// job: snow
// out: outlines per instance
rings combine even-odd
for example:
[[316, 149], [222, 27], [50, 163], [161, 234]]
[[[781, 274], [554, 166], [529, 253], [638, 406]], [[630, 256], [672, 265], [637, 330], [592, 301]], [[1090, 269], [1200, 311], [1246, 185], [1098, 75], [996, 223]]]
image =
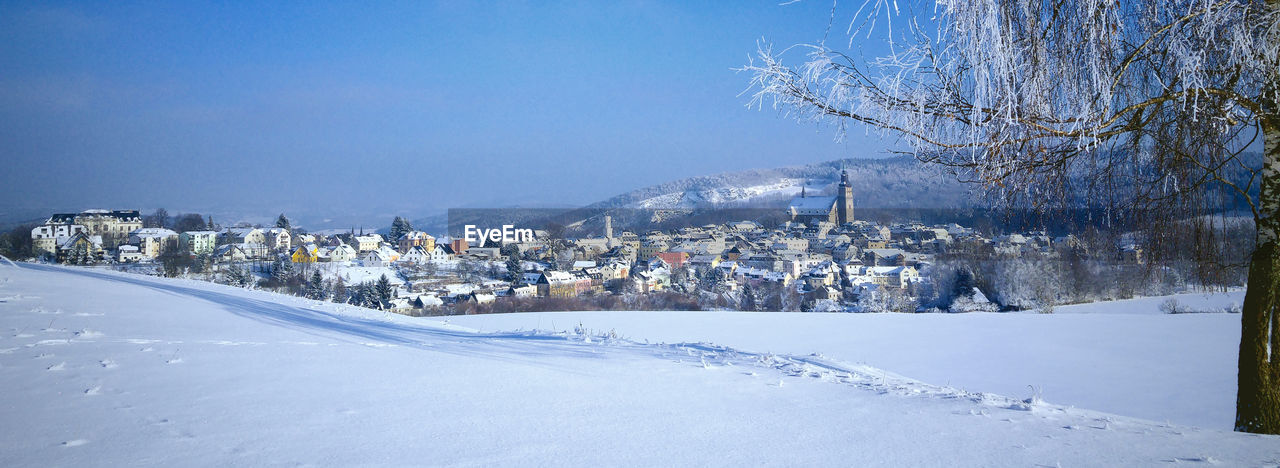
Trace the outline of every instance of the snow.
[[[1164, 315], [1157, 308], [1167, 297], [1057, 307], [1054, 314], [823, 314], [714, 312], [688, 313], [648, 312], [584, 312], [501, 314], [452, 318], [452, 323], [487, 331], [525, 329], [564, 329], [580, 323], [589, 328], [611, 330], [631, 339], [658, 342], [706, 341], [737, 348], [801, 355], [816, 353], [847, 362], [864, 363], [928, 382], [950, 385], [969, 390], [1027, 397], [1033, 385], [1051, 402], [1154, 420], [1225, 430], [1233, 428], [1237, 355], [1240, 326], [1238, 313]], [[1199, 306], [1222, 306], [1243, 301], [1243, 291], [1224, 294], [1189, 294], [1174, 296], [1182, 303]]]
[[1079, 313], [1102, 314], [1163, 314], [1167, 312], [1160, 310], [1160, 305], [1166, 301], [1172, 300], [1192, 311], [1201, 312], [1220, 312], [1229, 307], [1239, 308], [1243, 303], [1245, 291], [1241, 290], [1234, 290], [1226, 293], [1190, 293], [1167, 296], [1149, 297], [1074, 305], [1058, 306], [1053, 309], [1053, 314], [1075, 314]]
[[789, 209], [805, 212], [810, 212], [815, 210], [822, 211], [828, 211], [836, 204], [836, 197], [832, 196], [808, 196], [810, 197], [792, 199], [789, 205]]
[[295, 264], [294, 268], [304, 268], [321, 271], [323, 277], [327, 279], [335, 279], [340, 276], [346, 285], [353, 285], [369, 282], [377, 282], [382, 276], [386, 276], [392, 285], [400, 285], [405, 284], [394, 268], [387, 266], [365, 266], [352, 262], [319, 262], [308, 264]]
[[[730, 185], [689, 189], [684, 191], [672, 192], [647, 198], [628, 204], [628, 208], [645, 209], [689, 209], [737, 203], [746, 203], [759, 199], [784, 195], [799, 195], [807, 179], [785, 177], [768, 183], [755, 185]], [[821, 187], [808, 189], [817, 194]]]
[[[1147, 420], [925, 383], [830, 355], [772, 354], [766, 349], [692, 343], [652, 344], [589, 331], [480, 333], [456, 323], [491, 317], [413, 318], [188, 280], [168, 280], [100, 270], [3, 264], [0, 273], [0, 462], [6, 466], [93, 465], [604, 465], [615, 466], [724, 465], [849, 466], [876, 465], [1143, 465], [1202, 462], [1254, 466], [1280, 460], [1280, 439]], [[1223, 320], [1227, 314], [1163, 316], [1075, 315], [1071, 316], [975, 315], [1007, 334], [1037, 320]], [[743, 329], [780, 315], [741, 313], [674, 332], [713, 340], [722, 326]], [[848, 327], [809, 328], [803, 342], [777, 342], [785, 348], [816, 347], [843, 339]], [[686, 326], [714, 314], [635, 314], [639, 318], [667, 317]], [[560, 329], [574, 330], [573, 316], [547, 314]], [[866, 317], [788, 314], [793, 321], [816, 317]], [[963, 323], [951, 315], [933, 315], [949, 324]]]

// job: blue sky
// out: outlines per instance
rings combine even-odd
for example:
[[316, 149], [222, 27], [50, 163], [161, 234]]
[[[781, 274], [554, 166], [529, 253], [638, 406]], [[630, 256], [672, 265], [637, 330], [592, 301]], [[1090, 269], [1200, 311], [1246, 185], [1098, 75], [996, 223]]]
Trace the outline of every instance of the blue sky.
[[856, 131], [843, 143], [834, 142], [832, 131], [744, 107], [747, 75], [730, 70], [744, 64], [760, 38], [782, 45], [821, 40], [831, 4], [827, 2], [615, 2], [278, 3], [266, 7], [256, 2], [56, 3], [0, 2], [0, 154], [12, 170], [0, 171], [4, 196], [0, 212], [27, 208], [71, 210], [94, 207], [187, 210], [238, 209], [245, 212], [396, 212], [416, 216], [451, 207], [590, 203], [627, 190], [679, 178], [744, 168], [786, 166], [845, 157], [880, 156], [885, 145]]

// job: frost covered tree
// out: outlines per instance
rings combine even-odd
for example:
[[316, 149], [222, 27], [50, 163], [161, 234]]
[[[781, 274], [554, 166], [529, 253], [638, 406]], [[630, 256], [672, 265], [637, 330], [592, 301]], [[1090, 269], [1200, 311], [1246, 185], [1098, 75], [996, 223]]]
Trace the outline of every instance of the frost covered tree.
[[739, 310], [744, 311], [758, 311], [759, 309], [757, 294], [754, 288], [749, 283], [745, 283], [742, 287], [740, 291], [741, 298], [739, 302]]
[[347, 299], [347, 303], [362, 307], [368, 307], [374, 302], [372, 299], [373, 295], [371, 282], [363, 282], [357, 284], [350, 289], [350, 293]]
[[[841, 134], [849, 124], [864, 124], [873, 131], [899, 139], [919, 159], [949, 167], [960, 178], [983, 185], [1005, 203], [1046, 208], [1080, 199], [1150, 217], [1143, 222], [1167, 223], [1212, 209], [1212, 195], [1230, 194], [1250, 209], [1256, 226], [1243, 314], [1239, 360], [1236, 431], [1280, 433], [1280, 260], [1280, 20], [1280, 0], [940, 0], [916, 3], [864, 0], [854, 13], [833, 13], [832, 25], [849, 34], [835, 48], [825, 41], [776, 51], [764, 42], [752, 62], [741, 69], [751, 74], [752, 106], [772, 105], [795, 118], [833, 123]], [[861, 59], [854, 42], [883, 38], [887, 52], [876, 58]], [[788, 50], [808, 53], [796, 66], [784, 64]], [[1248, 155], [1260, 139], [1261, 161]]]
[[89, 250], [83, 243], [76, 243], [66, 257], [68, 263], [74, 265], [89, 265], [95, 263], [95, 259], [93, 254]]
[[243, 268], [235, 266], [231, 266], [227, 269], [226, 276], [227, 283], [237, 286], [243, 287], [247, 286], [251, 283], [253, 278], [250, 272]]
[[327, 298], [328, 294], [323, 278], [319, 270], [314, 270], [306, 285], [305, 292], [307, 298], [319, 300], [324, 300]]
[[276, 258], [271, 265], [270, 273], [273, 280], [282, 285], [287, 283], [294, 275], [294, 271], [292, 262]]
[[339, 275], [333, 282], [332, 291], [332, 296], [331, 298], [333, 302], [342, 303], [346, 302], [348, 298], [348, 288], [346, 287], [344, 279]]

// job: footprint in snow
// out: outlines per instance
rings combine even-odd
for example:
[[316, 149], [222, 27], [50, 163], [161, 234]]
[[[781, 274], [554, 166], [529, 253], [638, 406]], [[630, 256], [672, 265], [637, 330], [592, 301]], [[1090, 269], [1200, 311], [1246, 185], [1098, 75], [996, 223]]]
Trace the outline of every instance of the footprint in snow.
[[84, 445], [88, 443], [88, 440], [82, 439], [76, 439], [74, 440], [66, 441], [61, 444], [64, 447], [75, 447]]
[[184, 362], [185, 361], [181, 358], [176, 358], [167, 360], [166, 361], [167, 364], [176, 364]]
[[86, 338], [101, 337], [103, 334], [97, 331], [86, 329], [75, 333], [75, 336], [81, 338]]
[[84, 392], [85, 395], [88, 396], [100, 395], [101, 393], [102, 387], [99, 385], [86, 389]]
[[119, 366], [116, 363], [110, 359], [99, 360], [100, 365], [104, 368], [115, 368]]
[[66, 365], [65, 361], [64, 361], [46, 368], [47, 371], [60, 371], [65, 369], [65, 365]]

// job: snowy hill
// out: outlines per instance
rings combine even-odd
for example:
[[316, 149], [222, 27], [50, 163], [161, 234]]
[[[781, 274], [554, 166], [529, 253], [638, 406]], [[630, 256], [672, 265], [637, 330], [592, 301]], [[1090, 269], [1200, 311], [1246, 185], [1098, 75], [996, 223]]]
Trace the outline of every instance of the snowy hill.
[[849, 171], [855, 197], [860, 207], [889, 208], [948, 208], [976, 206], [976, 199], [967, 187], [935, 167], [925, 165], [909, 156], [877, 159], [851, 158], [791, 167], [734, 171], [714, 175], [685, 178], [624, 193], [589, 206], [595, 208], [675, 209], [716, 208], [732, 206], [767, 207], [782, 207], [791, 198], [799, 194], [803, 186], [810, 195], [834, 192], [841, 169]]
[[[968, 385], [966, 390], [920, 382], [860, 363], [856, 355], [771, 354], [749, 342], [706, 344], [718, 328], [749, 328], [753, 314], [725, 315], [672, 314], [681, 327], [667, 329], [699, 339], [669, 344], [647, 343], [639, 330], [628, 339], [575, 331], [479, 332], [440, 320], [417, 319], [198, 282], [150, 278], [97, 270], [0, 264], [0, 422], [0, 460], [5, 466], [96, 465], [424, 465], [799, 466], [1150, 465], [1171, 463], [1272, 464], [1280, 459], [1280, 439], [1141, 419], [999, 395]], [[819, 347], [838, 339], [848, 329], [815, 324], [802, 335], [773, 342], [774, 351]], [[1124, 350], [1104, 337], [1062, 343], [1063, 349], [1038, 357], [1037, 365], [1053, 369], [1064, 356], [1097, 346], [1099, 356]], [[982, 325], [1015, 336], [1022, 321], [1037, 317], [988, 315]], [[899, 327], [900, 351], [910, 353], [912, 327]], [[1223, 346], [1232, 338], [1208, 330], [1204, 340]], [[978, 362], [968, 367], [973, 372], [1006, 372]], [[1143, 344], [1162, 330], [1134, 330]], [[1120, 316], [1083, 314], [1067, 317], [1079, 321]], [[1094, 382], [1124, 393], [1123, 383]], [[937, 315], [920, 319], [955, 321], [960, 317]], [[826, 321], [862, 317], [821, 315]], [[575, 328], [557, 318], [556, 329]], [[1192, 361], [1186, 372], [1204, 370]]]

